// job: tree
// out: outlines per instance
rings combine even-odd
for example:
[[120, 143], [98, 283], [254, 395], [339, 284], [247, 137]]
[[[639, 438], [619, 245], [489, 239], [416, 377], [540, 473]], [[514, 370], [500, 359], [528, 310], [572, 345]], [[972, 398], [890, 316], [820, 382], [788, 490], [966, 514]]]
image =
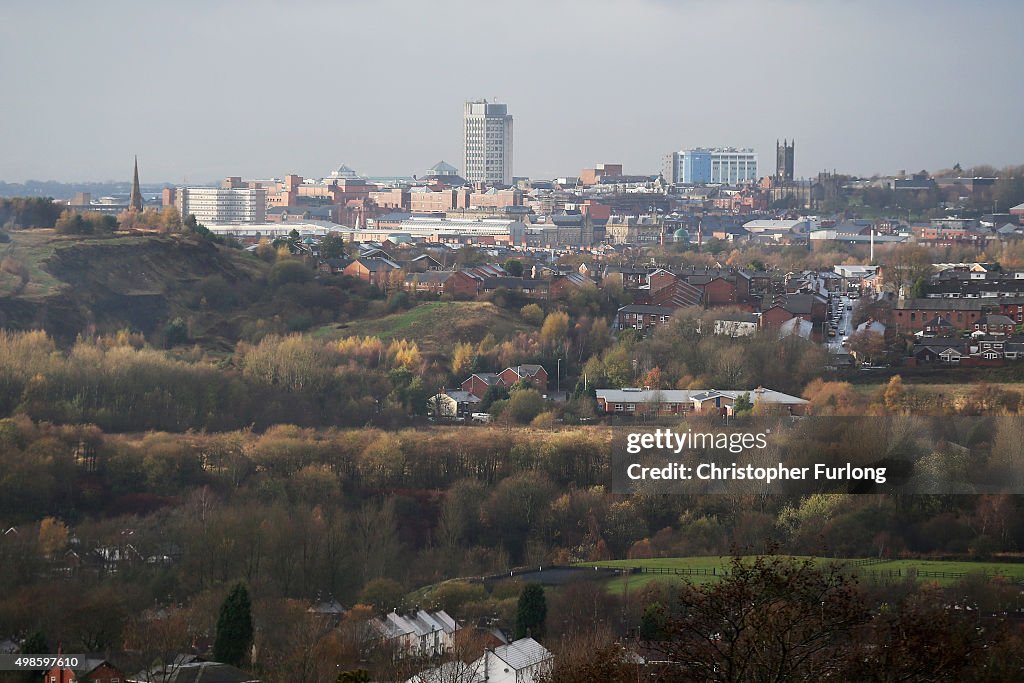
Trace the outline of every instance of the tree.
[[549, 314], [545, 319], [541, 331], [541, 340], [548, 348], [555, 349], [564, 342], [567, 336], [569, 327], [569, 317], [567, 313], [559, 311]]
[[360, 594], [359, 603], [374, 607], [375, 611], [381, 614], [385, 614], [393, 610], [403, 608], [405, 591], [399, 582], [389, 578], [374, 578], [367, 583]]
[[519, 260], [510, 258], [504, 262], [503, 267], [512, 277], [522, 277], [524, 270], [523, 263]]
[[511, 418], [520, 423], [525, 424], [530, 422], [542, 412], [544, 408], [544, 399], [536, 389], [530, 388], [526, 389], [520, 389], [512, 392], [509, 401], [508, 409], [510, 413]]
[[218, 661], [236, 666], [240, 665], [246, 657], [253, 640], [253, 624], [249, 594], [243, 583], [238, 583], [233, 588], [221, 606], [216, 628], [214, 647], [214, 656]]
[[751, 412], [753, 409], [753, 404], [751, 400], [749, 392], [745, 392], [737, 397], [733, 408], [736, 415], [743, 413]]
[[526, 585], [520, 594], [516, 616], [515, 631], [515, 639], [529, 637], [539, 638], [543, 636], [547, 612], [547, 606], [543, 586], [537, 582]]
[[82, 214], [69, 210], [65, 210], [56, 221], [54, 227], [61, 234], [69, 235], [84, 234], [88, 234], [92, 232], [92, 225], [84, 220]]
[[667, 660], [687, 663], [688, 680], [729, 682], [750, 681], [843, 680], [841, 657], [854, 630], [869, 620], [870, 614], [854, 580], [846, 570], [834, 564], [819, 567], [813, 558], [796, 559], [760, 556], [751, 562], [734, 556], [727, 575], [716, 582], [700, 585], [686, 584], [659, 616], [651, 615], [648, 620], [659, 624], [657, 641], [649, 641], [650, 648], [665, 655]]
[[521, 308], [520, 313], [524, 320], [529, 324], [535, 326], [540, 326], [544, 320], [544, 313], [540, 306], [534, 303], [525, 305]]
[[323, 239], [320, 244], [320, 256], [325, 259], [332, 258], [340, 258], [345, 256], [345, 243], [343, 235], [339, 233], [329, 233]]

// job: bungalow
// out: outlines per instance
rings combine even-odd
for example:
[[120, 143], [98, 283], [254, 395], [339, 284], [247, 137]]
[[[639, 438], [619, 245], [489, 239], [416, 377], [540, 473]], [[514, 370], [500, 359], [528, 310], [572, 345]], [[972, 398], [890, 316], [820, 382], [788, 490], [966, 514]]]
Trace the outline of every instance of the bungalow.
[[504, 646], [485, 651], [475, 664], [476, 668], [482, 671], [482, 680], [488, 683], [536, 683], [544, 679], [551, 671], [554, 661], [554, 655], [532, 638], [523, 638]]
[[352, 263], [352, 259], [346, 257], [341, 258], [328, 258], [321, 261], [318, 267], [319, 271], [326, 274], [336, 274], [343, 273], [345, 269]]
[[929, 343], [915, 345], [912, 352], [913, 357], [919, 362], [924, 363], [934, 363], [959, 364], [962, 359], [969, 356], [968, 350], [965, 345], [955, 344], [939, 344]]

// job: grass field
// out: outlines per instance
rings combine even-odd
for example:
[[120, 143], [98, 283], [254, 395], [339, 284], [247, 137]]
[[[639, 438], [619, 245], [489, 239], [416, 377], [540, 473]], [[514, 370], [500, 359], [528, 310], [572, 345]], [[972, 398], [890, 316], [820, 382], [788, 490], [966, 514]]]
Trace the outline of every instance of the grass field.
[[[898, 580], [919, 571], [918, 579], [933, 581], [946, 585], [957, 582], [960, 574], [981, 573], [992, 576], [1002, 576], [1013, 581], [1024, 581], [1024, 563], [1012, 563], [924, 560], [889, 560], [850, 568], [867, 581], [880, 580]], [[697, 569], [722, 571], [730, 566], [730, 557], [703, 557], [661, 558], [584, 563], [579, 566], [620, 567], [624, 568], [639, 567], [657, 569]], [[619, 593], [637, 590], [654, 581], [677, 583], [685, 579], [698, 583], [716, 580], [715, 576], [660, 574], [634, 574], [612, 579], [607, 583], [609, 592]], [[817, 562], [850, 562], [851, 560], [827, 558], [817, 558]]]
[[499, 341], [531, 328], [514, 314], [499, 308], [488, 302], [428, 302], [420, 304], [409, 310], [372, 320], [358, 320], [347, 323], [322, 327], [311, 333], [314, 337], [324, 339], [338, 339], [350, 336], [376, 336], [386, 340], [406, 338], [416, 340], [422, 352], [450, 354], [456, 342], [478, 343], [490, 332]]

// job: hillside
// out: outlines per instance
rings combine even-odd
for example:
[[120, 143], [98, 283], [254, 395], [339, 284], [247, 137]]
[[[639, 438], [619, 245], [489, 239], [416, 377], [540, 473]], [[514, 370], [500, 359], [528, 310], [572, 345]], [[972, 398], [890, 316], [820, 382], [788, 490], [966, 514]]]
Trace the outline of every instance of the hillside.
[[526, 332], [532, 329], [516, 315], [489, 302], [430, 302], [421, 304], [409, 310], [372, 320], [361, 320], [327, 326], [316, 331], [313, 336], [328, 339], [334, 339], [358, 335], [363, 336], [377, 336], [385, 340], [398, 339], [415, 339], [423, 352], [448, 355], [457, 342], [478, 343], [490, 332], [499, 340], [510, 338], [519, 332]]
[[121, 236], [84, 238], [60, 236], [51, 230], [12, 231], [10, 243], [0, 244], [0, 258], [4, 264], [0, 279], [0, 327], [11, 329], [43, 328], [61, 342], [69, 342], [84, 331], [110, 332], [128, 327], [150, 335], [169, 319], [185, 313], [195, 298], [197, 286], [207, 278], [220, 278], [230, 286], [261, 279], [268, 266], [247, 253], [182, 236]]

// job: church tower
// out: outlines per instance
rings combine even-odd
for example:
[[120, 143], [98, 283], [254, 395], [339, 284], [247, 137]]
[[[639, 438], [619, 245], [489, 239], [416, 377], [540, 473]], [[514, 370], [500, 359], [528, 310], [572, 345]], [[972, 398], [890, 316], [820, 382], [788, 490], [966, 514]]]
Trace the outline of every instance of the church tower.
[[777, 162], [775, 179], [780, 184], [792, 183], [794, 179], [794, 157], [795, 141], [788, 142], [784, 139], [780, 147], [777, 139]]
[[137, 156], [135, 156], [134, 171], [132, 187], [129, 202], [128, 210], [131, 211], [141, 212], [143, 208], [143, 201], [140, 187], [138, 169]]

